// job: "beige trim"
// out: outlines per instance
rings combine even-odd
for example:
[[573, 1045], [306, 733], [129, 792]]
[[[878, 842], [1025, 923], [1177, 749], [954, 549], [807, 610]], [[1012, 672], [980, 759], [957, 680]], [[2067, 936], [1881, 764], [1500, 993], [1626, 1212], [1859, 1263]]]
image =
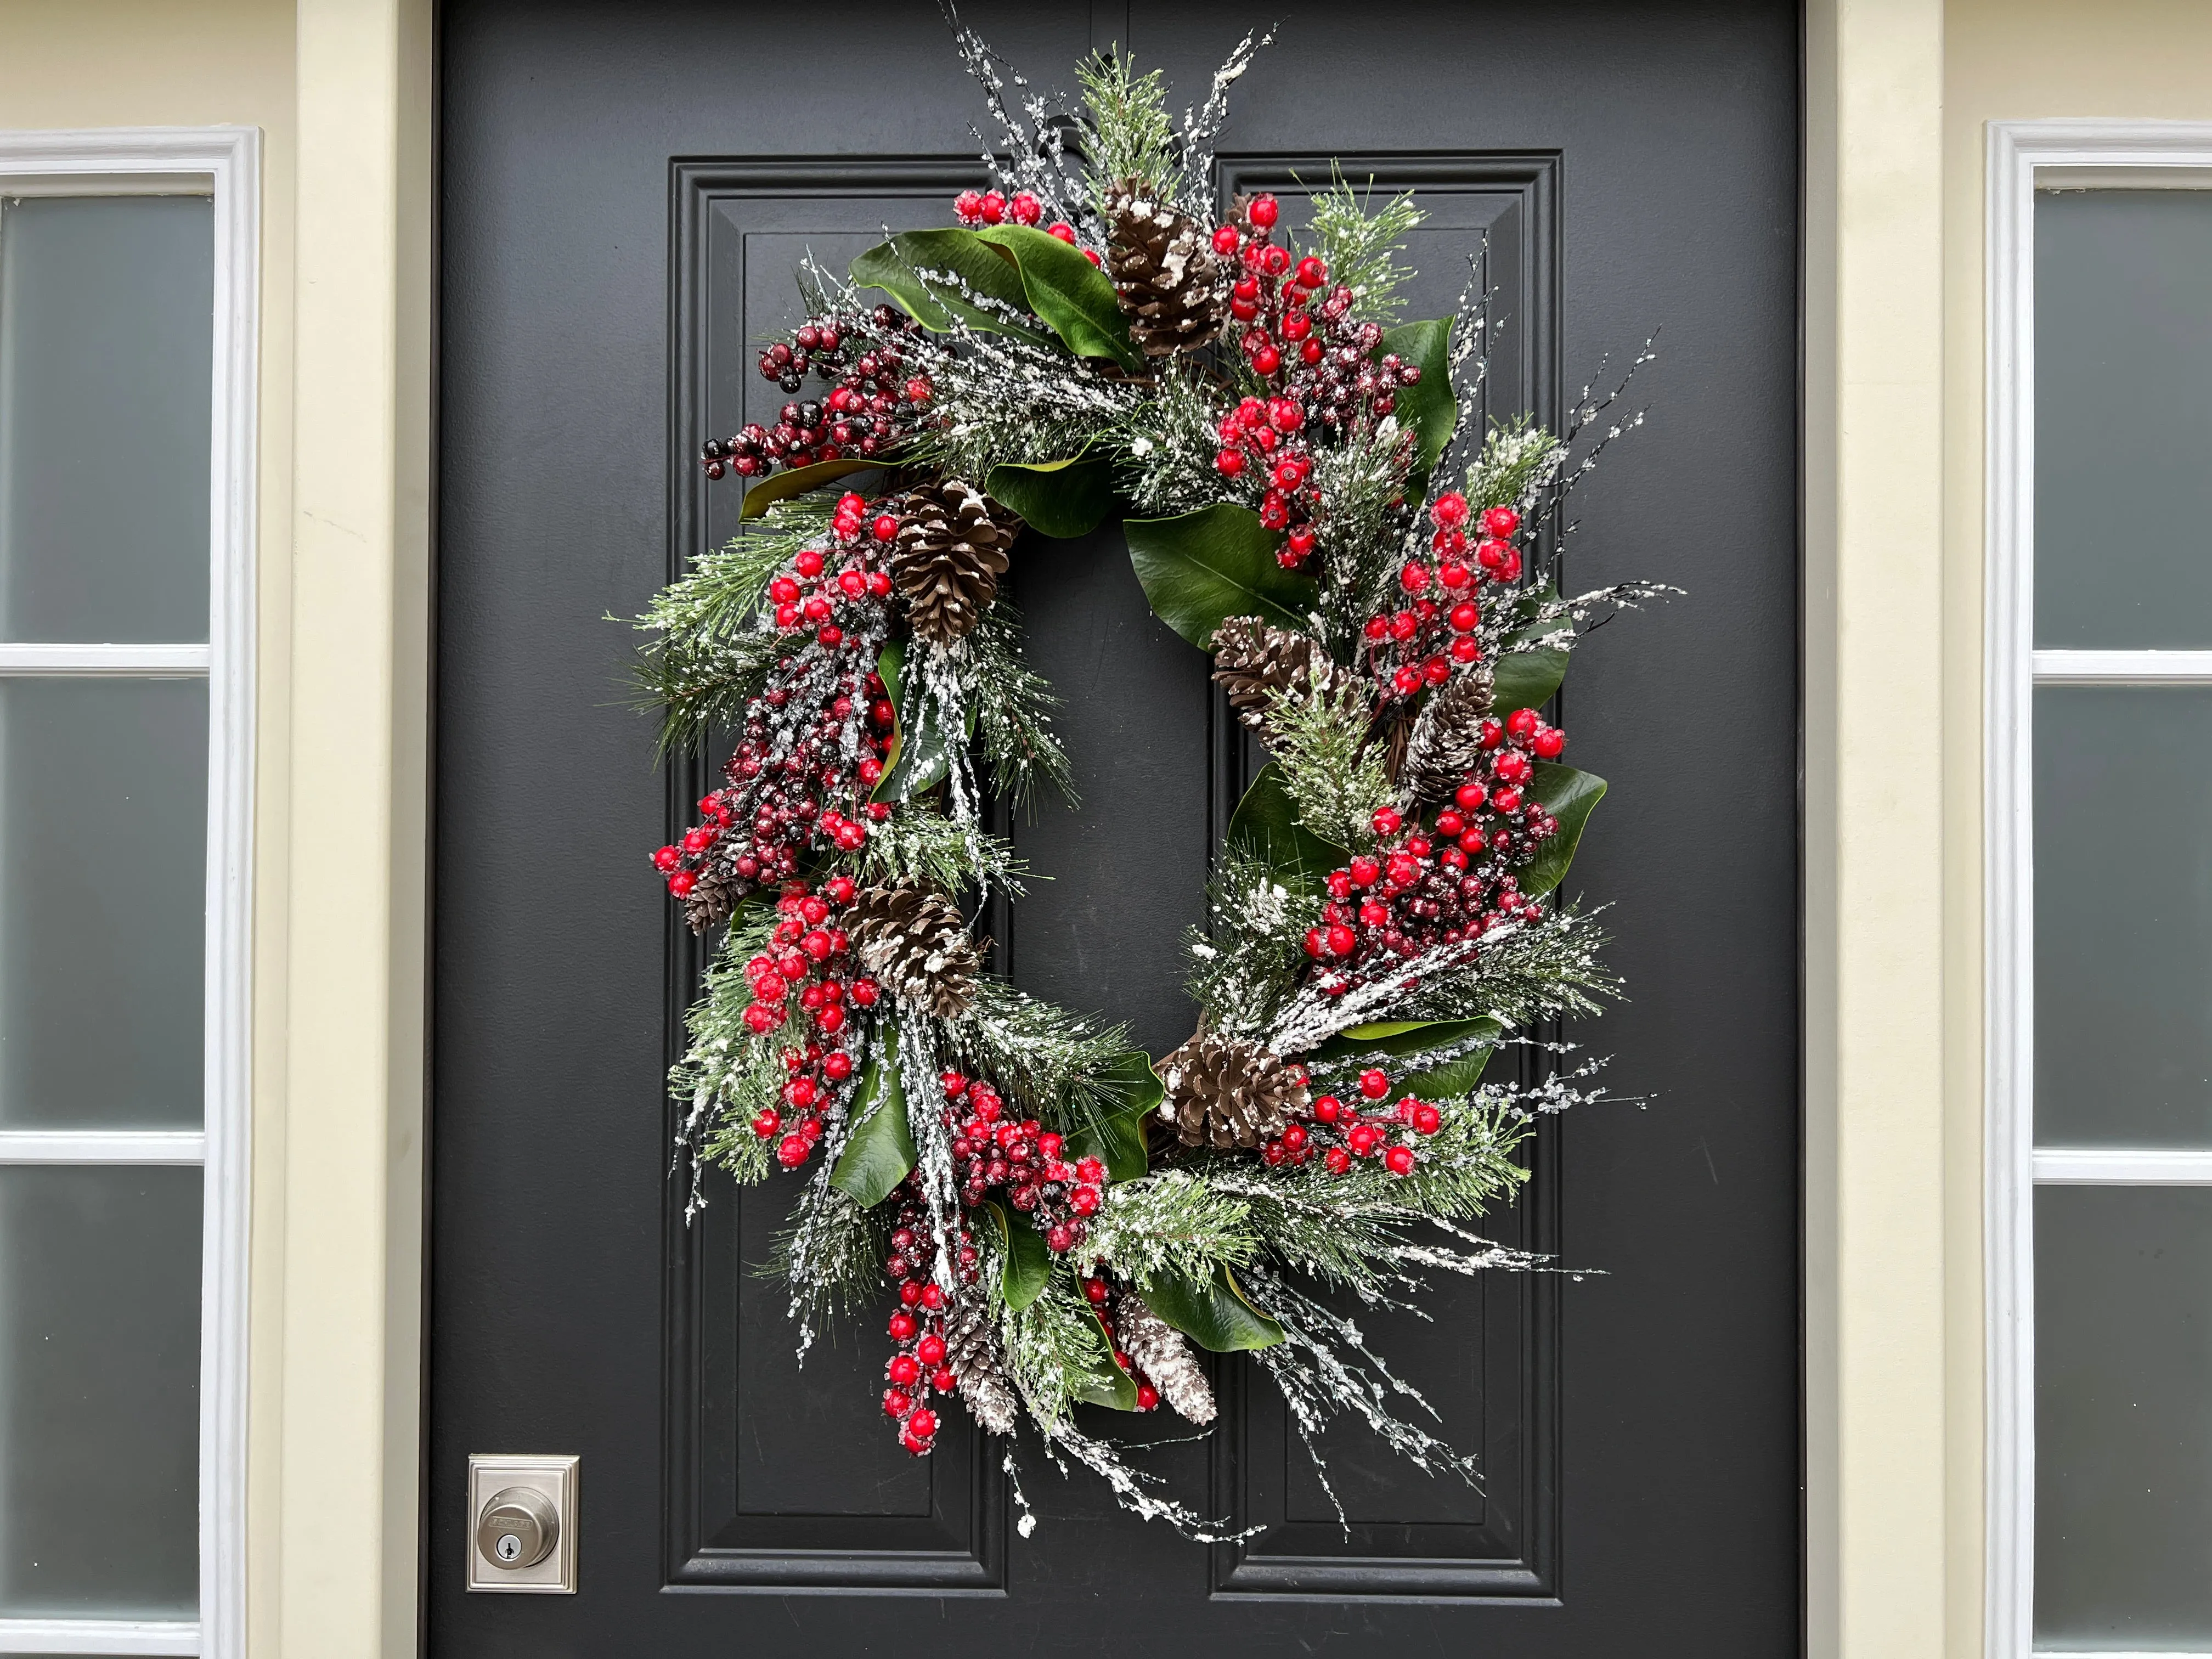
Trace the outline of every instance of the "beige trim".
[[283, 1535], [277, 1654], [337, 1659], [413, 1654], [416, 1634], [424, 1060], [431, 168], [429, 0], [302, 0], [297, 9], [300, 122], [290, 757], [292, 799], [288, 969], [289, 1114], [283, 1311]]

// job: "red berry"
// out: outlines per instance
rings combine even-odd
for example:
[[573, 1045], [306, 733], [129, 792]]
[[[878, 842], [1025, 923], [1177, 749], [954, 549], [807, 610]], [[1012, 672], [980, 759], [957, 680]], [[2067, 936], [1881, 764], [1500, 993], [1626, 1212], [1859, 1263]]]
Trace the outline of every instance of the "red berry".
[[1006, 213], [1007, 203], [1004, 195], [996, 190], [984, 193], [980, 204], [980, 216], [986, 224], [995, 225], [1003, 222]]
[[1318, 289], [1327, 282], [1327, 267], [1320, 258], [1309, 255], [1298, 261], [1295, 278], [1299, 285], [1310, 289]]
[[886, 1375], [892, 1382], [902, 1387], [910, 1387], [921, 1378], [921, 1365], [914, 1356], [902, 1353], [894, 1356], [886, 1364]]
[[1565, 732], [1554, 727], [1545, 727], [1536, 732], [1532, 740], [1532, 746], [1538, 756], [1546, 759], [1554, 759], [1564, 750]]
[[1441, 528], [1450, 529], [1464, 525], [1469, 514], [1468, 503], [1463, 495], [1455, 491], [1438, 495], [1431, 504], [1430, 512], [1432, 521]]
[[1339, 1119], [1343, 1109], [1340, 1102], [1332, 1095], [1322, 1097], [1314, 1102], [1311, 1109], [1316, 1120], [1324, 1122], [1334, 1122]]
[[1011, 199], [1009, 205], [1013, 218], [1018, 224], [1033, 226], [1040, 222], [1042, 216], [1042, 206], [1037, 198], [1025, 191], [1016, 193]]
[[955, 201], [954, 207], [957, 216], [965, 223], [980, 222], [981, 213], [982, 197], [981, 192], [971, 189], [960, 192]]
[[912, 1401], [909, 1396], [897, 1389], [889, 1389], [884, 1391], [882, 1401], [884, 1410], [887, 1415], [896, 1418], [903, 1417], [912, 1409]]
[[1516, 510], [1510, 506], [1497, 506], [1486, 509], [1481, 515], [1481, 528], [1486, 537], [1499, 539], [1510, 538], [1516, 532], [1521, 520]]
[[1221, 255], [1231, 255], [1237, 252], [1241, 244], [1241, 234], [1231, 226], [1224, 225], [1217, 228], [1212, 234], [1212, 246], [1215, 252]]
[[1411, 1115], [1410, 1122], [1416, 1132], [1425, 1136], [1437, 1133], [1441, 1126], [1442, 1115], [1438, 1108], [1428, 1103], [1417, 1103]]
[[923, 1337], [918, 1344], [915, 1351], [916, 1358], [921, 1364], [933, 1368], [942, 1363], [946, 1352], [946, 1345], [941, 1337], [933, 1334]]
[[1273, 375], [1280, 367], [1280, 355], [1277, 348], [1271, 343], [1263, 343], [1250, 354], [1251, 365], [1255, 372], [1263, 376]]
[[674, 897], [682, 898], [689, 895], [696, 885], [697, 878], [695, 872], [684, 870], [678, 870], [668, 878], [667, 889]]
[[1093, 1277], [1083, 1280], [1083, 1286], [1087, 1300], [1094, 1306], [1103, 1305], [1109, 1295], [1109, 1289], [1105, 1280], [1101, 1278]]
[[1370, 857], [1362, 856], [1352, 860], [1349, 866], [1349, 873], [1354, 884], [1360, 887], [1370, 886], [1380, 878], [1382, 867], [1378, 861]]
[[1277, 222], [1279, 216], [1279, 205], [1275, 198], [1264, 194], [1256, 198], [1248, 205], [1246, 217], [1253, 226], [1263, 230], [1272, 228]]
[[1103, 264], [1101, 257], [1097, 251], [1087, 247], [1081, 250], [1085, 258], [1096, 267], [1100, 267]]
[[1417, 594], [1425, 591], [1430, 584], [1430, 573], [1425, 567], [1418, 562], [1409, 562], [1401, 570], [1399, 580], [1401, 587], [1408, 594]]
[[1341, 1175], [1349, 1170], [1352, 1161], [1351, 1154], [1343, 1147], [1330, 1147], [1323, 1155], [1324, 1166], [1333, 1174]]
[[750, 1127], [759, 1139], [767, 1139], [773, 1138], [781, 1126], [781, 1115], [774, 1108], [767, 1108], [754, 1115], [750, 1121]]
[[1358, 1086], [1363, 1096], [1369, 1099], [1381, 1099], [1389, 1093], [1390, 1085], [1387, 1074], [1379, 1069], [1371, 1068], [1362, 1071], [1358, 1079]]
[[809, 1143], [804, 1136], [795, 1133], [786, 1136], [779, 1145], [777, 1152], [778, 1161], [787, 1168], [793, 1168], [804, 1162], [808, 1154]]
[[1217, 454], [1215, 464], [1218, 471], [1225, 477], [1234, 477], [1243, 473], [1247, 459], [1242, 451], [1225, 447]]
[[1371, 820], [1374, 833], [1379, 836], [1395, 836], [1402, 826], [1402, 817], [1395, 807], [1386, 805], [1376, 810]]
[[1137, 1394], [1138, 1409], [1141, 1412], [1150, 1412], [1157, 1408], [1160, 1397], [1158, 1390], [1149, 1382], [1138, 1384]]
[[1076, 241], [1076, 232], [1072, 225], [1065, 222], [1056, 222], [1047, 228], [1047, 234], [1073, 246]]
[[1402, 1176], [1410, 1174], [1415, 1166], [1417, 1159], [1412, 1148], [1402, 1146], [1394, 1146], [1385, 1153], [1384, 1163], [1392, 1174]]
[[1534, 734], [1540, 722], [1534, 709], [1522, 708], [1512, 711], [1506, 719], [1506, 730], [1516, 738], [1524, 738]]
[[912, 1339], [918, 1328], [918, 1323], [912, 1315], [902, 1310], [893, 1312], [888, 1322], [888, 1334], [896, 1340], [903, 1341]]
[[908, 1431], [917, 1438], [927, 1440], [933, 1437], [938, 1426], [938, 1420], [934, 1413], [926, 1407], [915, 1411], [908, 1422]]

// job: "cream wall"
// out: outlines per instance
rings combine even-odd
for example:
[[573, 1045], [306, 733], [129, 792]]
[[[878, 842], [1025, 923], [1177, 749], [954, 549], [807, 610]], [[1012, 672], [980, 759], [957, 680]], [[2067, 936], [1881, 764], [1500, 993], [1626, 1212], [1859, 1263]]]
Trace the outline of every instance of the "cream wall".
[[278, 1483], [283, 1392], [278, 1386], [284, 1286], [286, 1011], [282, 964], [287, 957], [291, 582], [296, 131], [295, 6], [283, 0], [0, 0], [0, 129], [76, 129], [116, 125], [242, 125], [264, 131], [258, 412], [258, 730], [255, 805], [253, 1089], [248, 1504], [248, 1630], [255, 1653], [273, 1655], [281, 1555]]
[[1985, 123], [2060, 117], [2212, 120], [2212, 6], [2203, 0], [1950, 0], [1946, 14], [1944, 53], [1943, 766], [1945, 983], [1946, 1307], [1949, 1652], [1961, 1659], [1981, 1653], [1983, 1606], [1982, 982], [1981, 731], [1983, 637]]

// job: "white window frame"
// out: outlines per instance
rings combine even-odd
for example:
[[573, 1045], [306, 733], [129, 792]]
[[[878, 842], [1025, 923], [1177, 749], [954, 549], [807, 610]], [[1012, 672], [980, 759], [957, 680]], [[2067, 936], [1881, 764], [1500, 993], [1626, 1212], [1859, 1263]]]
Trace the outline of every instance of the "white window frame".
[[214, 126], [0, 132], [0, 196], [208, 193], [212, 198], [214, 276], [209, 640], [207, 645], [0, 645], [0, 676], [170, 675], [207, 678], [210, 716], [204, 1129], [200, 1132], [0, 1132], [0, 1164], [199, 1164], [204, 1170], [199, 1397], [199, 1615], [197, 1620], [0, 1620], [0, 1653], [204, 1656], [203, 1659], [242, 1659], [245, 1650], [252, 805], [253, 747], [261, 135], [257, 128]]
[[[2037, 651], [2033, 647], [2034, 193], [2039, 184], [2111, 188], [2212, 188], [2212, 124], [2056, 119], [1989, 124], [1986, 145], [1984, 836], [1986, 1654], [1989, 1659], [2029, 1659], [2033, 1651], [2034, 1434], [2033, 1196], [2037, 1184], [2212, 1185], [2212, 1152], [2182, 1149], [2033, 1149], [2033, 982], [2032, 694], [2035, 685], [2212, 684], [2212, 651]], [[2112, 1652], [2094, 1659], [2148, 1659]], [[2157, 1659], [2212, 1659], [2165, 1653]]]

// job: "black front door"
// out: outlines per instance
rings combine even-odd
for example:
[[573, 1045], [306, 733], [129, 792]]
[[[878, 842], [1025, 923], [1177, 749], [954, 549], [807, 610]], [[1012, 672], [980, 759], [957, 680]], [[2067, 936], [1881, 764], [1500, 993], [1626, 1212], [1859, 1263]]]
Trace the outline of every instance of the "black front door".
[[[1662, 325], [1665, 355], [1638, 380], [1654, 416], [1611, 450], [1585, 491], [1574, 574], [1675, 582], [1688, 597], [1623, 621], [1578, 653], [1571, 696], [1577, 762], [1612, 780], [1573, 876], [1609, 914], [1631, 1000], [1585, 1031], [1624, 1098], [1547, 1126], [1528, 1198], [1495, 1229], [1569, 1270], [1438, 1286], [1433, 1313], [1377, 1332], [1486, 1471], [1482, 1491], [1424, 1478], [1349, 1431], [1328, 1448], [1351, 1524], [1340, 1528], [1264, 1376], [1222, 1363], [1223, 1420], [1201, 1441], [1160, 1424], [1149, 1462], [1199, 1508], [1260, 1532], [1239, 1546], [1200, 1547], [1122, 1516], [1098, 1485], [1015, 1450], [1040, 1526], [1020, 1536], [1000, 1451], [952, 1418], [931, 1459], [909, 1460], [880, 1427], [875, 1320], [796, 1365], [777, 1287], [761, 1279], [783, 1189], [709, 1187], [710, 1207], [687, 1229], [660, 1079], [698, 964], [643, 860], [699, 787], [653, 770], [651, 724], [624, 706], [629, 616], [683, 560], [727, 537], [737, 502], [687, 459], [779, 396], [750, 373], [750, 343], [799, 318], [790, 270], [805, 252], [840, 264], [884, 228], [948, 222], [951, 196], [976, 179], [974, 97], [933, 6], [726, 7], [453, 0], [444, 8], [443, 278], [433, 1259], [426, 1585], [430, 1653], [463, 1656], [1290, 1653], [1774, 1656], [1799, 1646], [1798, 1143], [1795, 791], [1797, 14], [1765, 0], [1559, 3], [972, 4], [968, 19], [1021, 70], [1060, 84], [1091, 47], [1123, 43], [1192, 99], [1244, 28], [1279, 20], [1277, 40], [1237, 88], [1222, 161], [1233, 183], [1296, 196], [1340, 156], [1348, 175], [1422, 192], [1413, 316], [1443, 314], [1485, 236], [1505, 329], [1491, 376], [1491, 411], [1553, 420]], [[1014, 828], [1040, 882], [999, 933], [1017, 981], [1067, 1006], [1125, 1019], [1156, 1054], [1189, 1032], [1176, 949], [1247, 758], [1217, 712], [1200, 656], [1152, 619], [1113, 526], [1083, 542], [1026, 544], [1012, 579], [1039, 665], [1060, 689], [1085, 804]], [[466, 1594], [465, 1459], [477, 1452], [580, 1455], [580, 1595]]]

